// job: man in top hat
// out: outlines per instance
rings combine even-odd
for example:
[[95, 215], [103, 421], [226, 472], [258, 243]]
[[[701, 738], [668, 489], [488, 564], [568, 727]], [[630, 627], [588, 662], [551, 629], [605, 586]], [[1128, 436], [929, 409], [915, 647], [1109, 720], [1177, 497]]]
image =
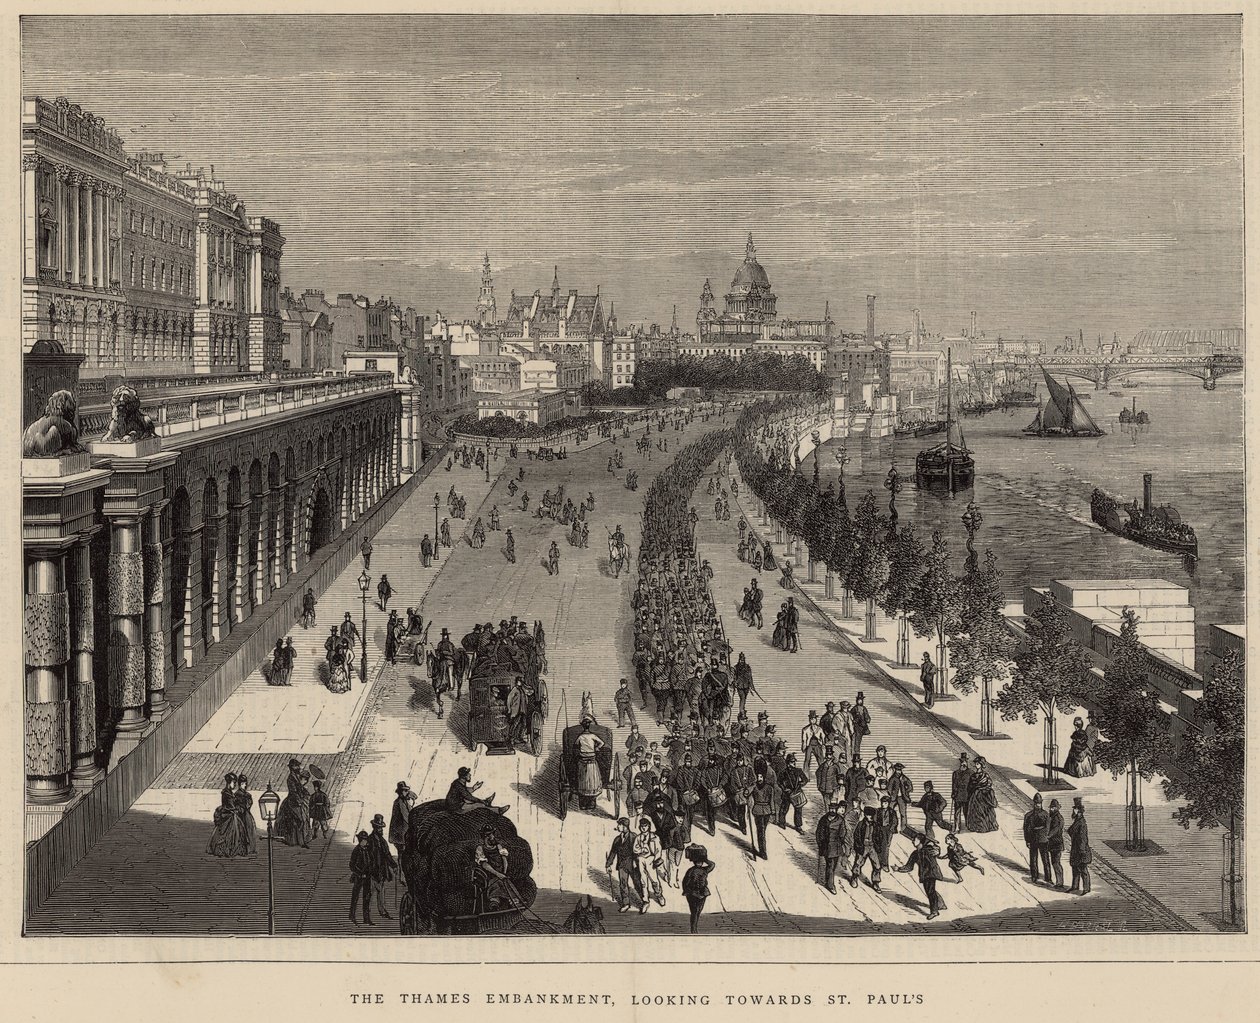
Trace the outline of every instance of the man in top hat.
[[437, 662], [439, 674], [445, 677], [446, 688], [454, 688], [454, 668], [456, 653], [454, 645], [450, 638], [449, 630], [444, 627], [441, 631], [441, 638], [434, 650], [434, 656]]
[[395, 847], [401, 857], [405, 842], [409, 821], [410, 809], [417, 799], [416, 795], [405, 781], [399, 781], [396, 787], [396, 797], [393, 804], [388, 834], [388, 839]]
[[371, 856], [369, 846], [370, 834], [361, 830], [356, 836], [356, 845], [351, 854], [349, 864], [352, 881], [352, 898], [349, 917], [353, 923], [358, 924], [356, 910], [361, 898], [364, 922], [368, 925], [375, 925], [370, 916], [371, 880]]
[[1068, 828], [1068, 836], [1070, 840], [1069, 863], [1072, 872], [1071, 891], [1082, 895], [1089, 894], [1091, 890], [1091, 881], [1089, 867], [1092, 861], [1092, 853], [1082, 797], [1078, 796], [1073, 798], [1072, 821]]
[[393, 918], [385, 908], [383, 895], [385, 884], [393, 878], [397, 863], [389, 848], [385, 835], [385, 818], [380, 814], [376, 814], [371, 821], [372, 830], [368, 842], [371, 883], [375, 894], [378, 913], [387, 920]]
[[816, 711], [811, 709], [808, 713], [808, 721], [801, 733], [801, 753], [804, 758], [803, 770], [808, 774], [812, 762], [821, 762], [825, 740], [825, 733], [818, 721], [818, 715]]
[[850, 711], [853, 727], [852, 750], [855, 755], [860, 756], [863, 739], [870, 733], [870, 714], [865, 705], [863, 692], [857, 692], [854, 705]]
[[966, 807], [969, 796], [972, 772], [968, 762], [968, 753], [962, 752], [959, 758], [959, 766], [952, 772], [951, 781], [951, 800], [953, 804], [953, 832], [958, 833], [966, 830]]
[[830, 743], [835, 732], [835, 710], [836, 706], [834, 701], [827, 701], [824, 712], [819, 718], [818, 725], [822, 729], [824, 740], [824, 744]]
[[340, 626], [340, 631], [341, 639], [350, 644], [351, 648], [359, 642], [359, 632], [351, 617], [351, 613], [347, 611]]
[[1040, 793], [1035, 793], [1033, 799], [1033, 806], [1024, 817], [1023, 830], [1024, 839], [1029, 852], [1030, 881], [1037, 884], [1040, 880], [1039, 861], [1044, 870], [1045, 880], [1050, 881], [1051, 871], [1049, 852], [1049, 816], [1043, 806], [1043, 800]]
[[851, 805], [853, 805], [859, 792], [863, 789], [866, 777], [866, 770], [861, 760], [860, 755], [854, 754], [851, 765], [846, 770], [843, 779], [845, 794], [845, 801]]
[[330, 626], [330, 636], [325, 640], [326, 660], [327, 664], [331, 667], [336, 652], [340, 644], [341, 639], [339, 631], [337, 626]]

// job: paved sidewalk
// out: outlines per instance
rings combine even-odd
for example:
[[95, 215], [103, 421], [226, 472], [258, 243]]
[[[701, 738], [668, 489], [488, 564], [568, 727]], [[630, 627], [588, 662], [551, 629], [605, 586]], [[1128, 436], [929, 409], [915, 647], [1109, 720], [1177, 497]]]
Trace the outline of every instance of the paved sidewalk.
[[[1182, 828], [1170, 818], [1174, 805], [1164, 798], [1158, 778], [1143, 786], [1146, 832], [1157, 851], [1149, 856], [1122, 856], [1111, 845], [1124, 839], [1125, 779], [1102, 771], [1089, 778], [1071, 779], [1069, 788], [1044, 793], [1043, 799], [1058, 798], [1067, 810], [1074, 796], [1082, 796], [1087, 808], [1093, 851], [1126, 879], [1156, 898], [1191, 928], [1215, 930], [1220, 917], [1220, 835], [1216, 832]], [[935, 639], [910, 636], [909, 666], [894, 664], [896, 623], [877, 610], [877, 641], [868, 645], [864, 639], [864, 605], [853, 601], [852, 618], [843, 618], [841, 598], [826, 598], [821, 565], [815, 582], [810, 584], [804, 552], [795, 571], [796, 588], [817, 613], [824, 615], [845, 649], [865, 661], [908, 700], [954, 735], [961, 747], [985, 758], [1027, 800], [1031, 800], [1041, 773], [1037, 765], [1043, 758], [1043, 724], [998, 720], [996, 730], [1003, 739], [978, 738], [981, 695], [951, 692], [929, 709], [924, 706], [917, 664], [926, 650], [937, 660]], [[787, 557], [787, 544], [773, 542], [774, 523], [745, 510], [745, 517], [760, 538], [769, 540], [781, 561]], [[1079, 710], [1058, 717], [1060, 760], [1065, 756], [1074, 716], [1085, 712]]]
[[[480, 513], [480, 506], [503, 465], [501, 461], [492, 469], [492, 481], [486, 483], [484, 469], [438, 466], [374, 538], [367, 605], [368, 685], [359, 682], [359, 652], [355, 650], [353, 683], [349, 692], [335, 695], [324, 685], [324, 643], [332, 626], [349, 610], [357, 629], [362, 629], [363, 606], [358, 580], [364, 564], [357, 557], [318, 599], [317, 624], [308, 631], [297, 621], [287, 634], [298, 653], [290, 687], [268, 685], [262, 666], [243, 682], [185, 749], [184, 753], [281, 753], [299, 758], [345, 751], [355, 727], [370, 702], [376, 667], [383, 656], [387, 613], [378, 607], [375, 590], [381, 573], [388, 575], [395, 593], [388, 606], [404, 617], [407, 606], [423, 606], [425, 596], [447, 562], [449, 553], [445, 548], [430, 571], [417, 571], [420, 539], [426, 533], [433, 535], [433, 496], [441, 495], [440, 517], [446, 517], [446, 496], [451, 485], [468, 500], [467, 520], [450, 520], [453, 543], [459, 544]], [[429, 639], [436, 642], [441, 632], [434, 630]]]

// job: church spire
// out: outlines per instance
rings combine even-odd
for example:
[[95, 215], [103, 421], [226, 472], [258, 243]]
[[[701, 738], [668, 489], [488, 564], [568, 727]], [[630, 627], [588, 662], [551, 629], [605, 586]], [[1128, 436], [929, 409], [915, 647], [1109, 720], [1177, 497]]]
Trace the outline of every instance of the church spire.
[[750, 231], [749, 233], [746, 245], [746, 262], [754, 262], [756, 258], [756, 252], [751, 231]]
[[487, 325], [497, 322], [497, 312], [488, 250], [484, 255], [481, 283], [477, 306], [477, 317], [479, 325]]
[[677, 306], [673, 305], [673, 311], [670, 330], [672, 335], [677, 335], [678, 331], [677, 312]]
[[552, 288], [552, 292], [553, 304], [559, 304], [560, 284], [558, 278], [558, 265], [556, 265], [554, 269]]
[[712, 306], [714, 299], [714, 295], [712, 289], [710, 280], [706, 278], [700, 298], [701, 306], [705, 308]]

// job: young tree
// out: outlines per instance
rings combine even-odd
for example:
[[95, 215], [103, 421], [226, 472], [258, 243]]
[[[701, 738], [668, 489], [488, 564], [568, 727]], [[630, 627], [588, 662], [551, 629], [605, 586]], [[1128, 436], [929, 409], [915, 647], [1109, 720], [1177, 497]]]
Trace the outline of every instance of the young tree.
[[941, 693], [945, 693], [948, 680], [946, 656], [946, 638], [957, 633], [961, 629], [959, 587], [958, 579], [951, 571], [949, 543], [939, 529], [932, 533], [932, 543], [922, 562], [923, 573], [913, 591], [910, 618], [915, 634], [921, 637], [935, 636], [937, 640], [937, 660]]
[[853, 551], [846, 580], [848, 586], [854, 597], [866, 603], [864, 642], [873, 642], [877, 640], [875, 615], [876, 601], [883, 588], [887, 573], [887, 554], [886, 550], [887, 522], [879, 512], [874, 494], [869, 491], [860, 499], [853, 523]]
[[1239, 923], [1238, 890], [1240, 883], [1238, 858], [1242, 848], [1246, 762], [1246, 733], [1245, 676], [1241, 660], [1234, 651], [1228, 651], [1212, 677], [1206, 679], [1197, 714], [1197, 725], [1183, 737], [1174, 763], [1181, 776], [1164, 780], [1163, 787], [1166, 797], [1186, 801], [1172, 815], [1185, 829], [1195, 822], [1201, 828], [1228, 827], [1224, 867], [1228, 877], [1229, 923]]
[[1145, 850], [1141, 781], [1149, 778], [1172, 757], [1173, 748], [1156, 695], [1150, 689], [1146, 669], [1147, 653], [1137, 636], [1137, 616], [1131, 608], [1125, 607], [1122, 613], [1120, 636], [1114, 647], [1096, 696], [1097, 718], [1101, 739], [1094, 751], [1095, 762], [1117, 777], [1123, 772], [1126, 776], [1128, 803], [1126, 813], [1126, 849]]
[[923, 573], [924, 548], [911, 525], [906, 525], [894, 534], [890, 531], [889, 538], [887, 579], [879, 600], [881, 608], [897, 622], [896, 663], [903, 665], [909, 662], [909, 623], [908, 614], [913, 605], [912, 599]]
[[996, 697], [995, 704], [1003, 720], [1012, 721], [1022, 717], [1028, 724], [1035, 724], [1039, 715], [1044, 722], [1043, 781], [1048, 785], [1056, 785], [1055, 768], [1058, 758], [1056, 713], [1070, 713], [1093, 690], [1093, 678], [1086, 653], [1072, 635], [1067, 612], [1059, 606], [1052, 593], [1046, 593], [1042, 603], [1026, 620], [1027, 644], [1015, 654], [1013, 675]]
[[949, 641], [949, 649], [953, 664], [955, 687], [968, 694], [981, 690], [980, 735], [994, 736], [992, 685], [1005, 677], [1011, 657], [1017, 644], [1003, 614], [1005, 595], [1000, 584], [1001, 575], [995, 553], [986, 549], [984, 568], [973, 564], [970, 558], [968, 570], [960, 581], [960, 617], [962, 632]]

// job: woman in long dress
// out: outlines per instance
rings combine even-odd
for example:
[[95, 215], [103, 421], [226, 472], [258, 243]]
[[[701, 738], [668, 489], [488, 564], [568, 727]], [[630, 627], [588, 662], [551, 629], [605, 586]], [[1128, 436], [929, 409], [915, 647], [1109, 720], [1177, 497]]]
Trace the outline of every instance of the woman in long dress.
[[974, 832], [991, 832], [997, 830], [996, 808], [997, 804], [991, 780], [984, 760], [977, 760], [976, 769], [970, 782], [966, 818], [968, 830]]
[[786, 648], [786, 634], [787, 626], [786, 622], [787, 614], [785, 605], [781, 605], [780, 609], [776, 616], [775, 624], [772, 636], [772, 646], [778, 649], [782, 650]]
[[254, 800], [248, 789], [248, 779], [246, 775], [242, 774], [237, 777], [237, 786], [234, 797], [234, 802], [240, 823], [240, 833], [241, 843], [238, 855], [251, 855], [256, 852], [257, 834], [257, 829], [252, 810]]
[[311, 838], [309, 816], [309, 794], [305, 785], [310, 776], [302, 770], [300, 762], [291, 759], [287, 784], [288, 793], [279, 808], [275, 822], [276, 837], [288, 845], [298, 845], [308, 848]]
[[285, 668], [287, 660], [283, 638], [275, 643], [268, 679], [268, 683], [273, 686], [283, 686], [287, 684], [286, 672]]
[[208, 852], [217, 857], [228, 858], [237, 856], [242, 844], [240, 820], [235, 797], [236, 774], [229, 772], [225, 777], [225, 784], [221, 792], [221, 803], [215, 810], [213, 817], [214, 829], [208, 847]]
[[1083, 719], [1078, 717], [1073, 720], [1074, 730], [1071, 736], [1071, 744], [1062, 770], [1071, 777], [1092, 777], [1096, 772], [1089, 734], [1085, 729]]
[[767, 571], [775, 571], [777, 568], [777, 562], [773, 553], [770, 542], [766, 541], [763, 545], [762, 568]]
[[577, 787], [581, 809], [595, 809], [597, 796], [603, 791], [604, 786], [596, 755], [598, 750], [604, 748], [605, 743], [591, 731], [591, 721], [589, 717], [584, 717], [582, 723], [583, 731], [577, 739], [578, 772]]
[[349, 673], [349, 646], [342, 641], [337, 647], [333, 654], [330, 664], [330, 672], [327, 687], [331, 692], [339, 694], [347, 692], [351, 687]]

